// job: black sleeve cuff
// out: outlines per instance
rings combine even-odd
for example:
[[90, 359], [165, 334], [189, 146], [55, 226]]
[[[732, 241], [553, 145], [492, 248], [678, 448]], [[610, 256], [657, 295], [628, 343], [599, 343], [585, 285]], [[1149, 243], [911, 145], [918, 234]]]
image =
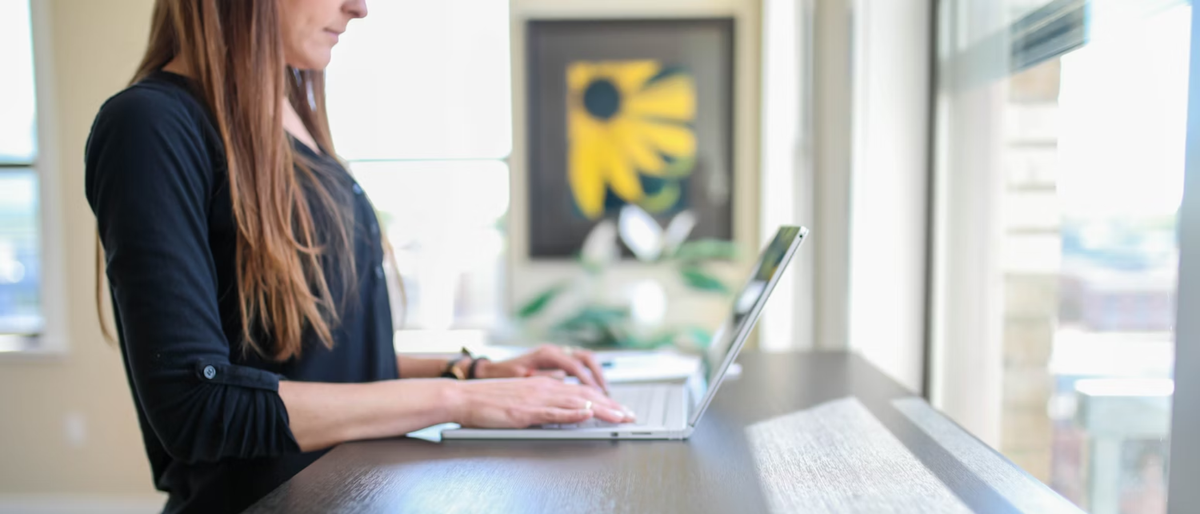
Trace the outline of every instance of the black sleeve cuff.
[[253, 388], [272, 391], [278, 391], [278, 387], [281, 377], [274, 373], [251, 367], [233, 365], [225, 361], [211, 361], [202, 359], [197, 361], [194, 366], [194, 375], [203, 382]]

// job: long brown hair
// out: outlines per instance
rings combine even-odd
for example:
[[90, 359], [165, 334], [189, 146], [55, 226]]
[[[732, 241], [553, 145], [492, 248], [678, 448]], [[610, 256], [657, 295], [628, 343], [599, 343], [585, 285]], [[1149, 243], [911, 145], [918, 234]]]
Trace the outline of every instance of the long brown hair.
[[[278, 0], [156, 0], [148, 48], [134, 76], [135, 83], [160, 70], [177, 57], [185, 61], [222, 138], [237, 233], [236, 269], [244, 347], [267, 357], [282, 361], [300, 354], [305, 330], [312, 330], [327, 348], [333, 345], [332, 329], [343, 306], [335, 304], [322, 262], [334, 262], [346, 298], [356, 275], [346, 214], [316, 175], [316, 166], [301, 154], [294, 154], [282, 124], [282, 102], [287, 99], [325, 155], [335, 155], [326, 114], [323, 71], [290, 69], [284, 59]], [[311, 207], [325, 210], [332, 222], [318, 227]], [[305, 187], [315, 194], [317, 205], [311, 205]]]

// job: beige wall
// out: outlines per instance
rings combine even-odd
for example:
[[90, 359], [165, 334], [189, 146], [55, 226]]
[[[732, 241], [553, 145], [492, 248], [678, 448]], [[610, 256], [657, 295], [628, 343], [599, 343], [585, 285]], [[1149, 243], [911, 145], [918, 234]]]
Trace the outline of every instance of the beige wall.
[[[50, 78], [38, 85], [42, 102], [51, 107], [43, 124], [43, 162], [56, 162], [57, 185], [49, 192], [61, 218], [60, 244], [63, 256], [66, 300], [51, 301], [52, 308], [62, 308], [68, 349], [64, 355], [41, 357], [0, 356], [0, 495], [19, 494], [154, 495], [135, 413], [116, 349], [104, 342], [95, 317], [92, 297], [94, 221], [83, 195], [83, 148], [92, 119], [104, 99], [122, 88], [131, 75], [145, 43], [152, 0], [34, 0], [35, 17], [42, 16], [38, 63]], [[513, 0], [515, 69], [523, 65], [522, 19], [540, 16], [735, 16], [737, 20], [737, 79], [735, 156], [735, 228], [738, 239], [749, 246], [757, 246], [758, 64], [758, 0]], [[522, 74], [516, 73], [514, 175], [514, 221], [521, 221], [524, 184], [521, 174], [524, 143]], [[518, 258], [513, 281], [523, 284], [513, 295], [535, 288], [549, 275]], [[726, 270], [726, 274], [738, 276], [738, 270]]]
[[[42, 162], [55, 168], [41, 171], [55, 174], [48, 205], [57, 205], [61, 228], [58, 241], [49, 241], [49, 248], [61, 244], [63, 269], [46, 271], [64, 273], [66, 299], [50, 299], [49, 308], [64, 309], [66, 353], [60, 356], [28, 357], [0, 356], [0, 493], [57, 493], [133, 495], [154, 493], [129, 390], [125, 381], [118, 351], [101, 338], [92, 301], [94, 220], [83, 194], [83, 149], [92, 119], [103, 101], [127, 84], [146, 42], [152, 0], [33, 0], [39, 70], [39, 77], [50, 76], [39, 84], [40, 104], [50, 107], [43, 115]], [[82, 438], [70, 440], [67, 425], [82, 426]]]

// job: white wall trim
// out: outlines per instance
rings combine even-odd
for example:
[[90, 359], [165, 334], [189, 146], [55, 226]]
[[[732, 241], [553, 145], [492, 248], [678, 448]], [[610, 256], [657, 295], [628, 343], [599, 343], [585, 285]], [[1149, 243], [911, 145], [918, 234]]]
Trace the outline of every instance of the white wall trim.
[[148, 514], [161, 512], [166, 502], [166, 495], [136, 495], [125, 496], [103, 495], [45, 495], [5, 494], [0, 496], [0, 514]]
[[815, 9], [813, 74], [814, 118], [814, 170], [813, 175], [814, 219], [811, 225], [816, 264], [814, 282], [814, 347], [820, 349], [843, 349], [847, 347], [849, 329], [850, 215], [852, 131], [852, 74], [853, 0], [817, 0]]
[[68, 349], [66, 274], [63, 211], [61, 196], [59, 123], [57, 105], [57, 83], [55, 79], [52, 16], [50, 2], [32, 1], [30, 5], [35, 73], [35, 93], [37, 109], [37, 156], [34, 167], [38, 180], [39, 208], [39, 247], [42, 270], [40, 307], [43, 319], [43, 329], [35, 339], [37, 344], [28, 350], [0, 353], [2, 357], [25, 353], [41, 357], [66, 354]]
[[[760, 197], [760, 245], [773, 237], [779, 224], [811, 225], [814, 217], [812, 99], [813, 21], [813, 0], [763, 0], [762, 123]], [[792, 264], [778, 284], [759, 324], [760, 348], [765, 351], [808, 350], [814, 347], [814, 300], [815, 250], [812, 244], [802, 246]]]
[[920, 392], [924, 381], [926, 256], [929, 114], [931, 11], [926, 0], [893, 0], [886, 2], [856, 0], [854, 42], [853, 152], [850, 217], [849, 326], [849, 347], [913, 392]]

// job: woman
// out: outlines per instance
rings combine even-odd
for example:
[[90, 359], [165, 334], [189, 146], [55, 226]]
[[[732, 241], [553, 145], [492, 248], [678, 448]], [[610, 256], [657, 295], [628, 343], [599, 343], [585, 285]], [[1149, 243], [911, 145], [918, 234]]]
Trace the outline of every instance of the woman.
[[[362, 191], [335, 157], [324, 108], [323, 73], [334, 45], [350, 20], [367, 16], [365, 0], [157, 0], [148, 50], [131, 87], [108, 100], [96, 117], [86, 151], [86, 195], [98, 221], [121, 349], [156, 487], [169, 493], [166, 512], [239, 512], [320, 456], [320, 451], [344, 441], [397, 436], [444, 421], [479, 427], [525, 427], [548, 423], [577, 423], [593, 417], [612, 423], [633, 421], [629, 412], [606, 397], [596, 360], [585, 352], [566, 353], [548, 346], [512, 361], [492, 363], [467, 357], [449, 361], [396, 357], [382, 263], [384, 256], [378, 221]], [[580, 386], [544, 375], [578, 376]], [[514, 378], [482, 382], [465, 378]]]

